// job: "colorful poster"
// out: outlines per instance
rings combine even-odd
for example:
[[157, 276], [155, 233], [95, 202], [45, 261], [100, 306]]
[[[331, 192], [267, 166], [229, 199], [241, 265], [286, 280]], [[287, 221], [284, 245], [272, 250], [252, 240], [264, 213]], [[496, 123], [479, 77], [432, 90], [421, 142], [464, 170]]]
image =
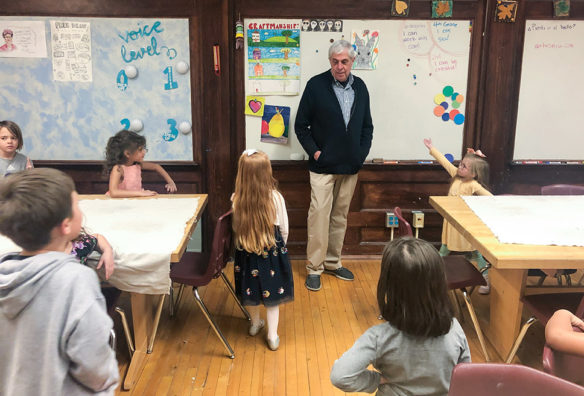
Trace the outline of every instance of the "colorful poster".
[[245, 114], [253, 116], [263, 116], [264, 110], [265, 98], [258, 96], [246, 96], [245, 103]]
[[91, 41], [90, 22], [86, 21], [81, 22], [69, 21], [54, 21], [50, 21], [53, 65], [53, 79], [56, 81], [71, 81], [92, 82], [92, 60]]
[[262, 23], [254, 22], [248, 24], [247, 37], [249, 92], [254, 94], [269, 95], [298, 95], [300, 86], [300, 23]]
[[379, 51], [379, 32], [376, 30], [371, 30], [367, 29], [362, 31], [353, 31], [352, 36], [352, 44], [357, 53], [356, 57], [353, 64], [353, 69], [375, 70], [377, 68]]
[[290, 107], [284, 106], [278, 106], [264, 105], [264, 113], [262, 117], [261, 130], [261, 142], [282, 144], [286, 144], [288, 140], [290, 112]]
[[0, 57], [16, 57], [39, 58], [43, 58], [47, 57], [45, 25], [43, 21], [28, 21], [0, 20], [0, 30], [2, 37], [0, 48]]

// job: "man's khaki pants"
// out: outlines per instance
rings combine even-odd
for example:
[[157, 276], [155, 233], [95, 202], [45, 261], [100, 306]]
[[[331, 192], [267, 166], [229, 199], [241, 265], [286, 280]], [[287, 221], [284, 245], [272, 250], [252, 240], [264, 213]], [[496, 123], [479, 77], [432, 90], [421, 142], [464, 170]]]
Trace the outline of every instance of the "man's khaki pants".
[[340, 259], [347, 223], [347, 217], [350, 204], [358, 178], [358, 174], [350, 175], [322, 174], [310, 172], [311, 200], [307, 224], [308, 237], [307, 246], [307, 257], [308, 261], [307, 268], [308, 274], [320, 275], [325, 269], [334, 270], [342, 266]]

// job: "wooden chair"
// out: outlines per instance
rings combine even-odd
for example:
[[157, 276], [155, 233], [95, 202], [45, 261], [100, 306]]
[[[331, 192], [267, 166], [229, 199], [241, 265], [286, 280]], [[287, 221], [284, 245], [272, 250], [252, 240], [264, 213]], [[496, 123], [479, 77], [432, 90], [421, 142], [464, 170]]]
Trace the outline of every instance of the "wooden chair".
[[215, 229], [210, 253], [204, 253], [186, 252], [181, 260], [171, 266], [170, 277], [172, 281], [181, 284], [175, 303], [173, 292], [172, 286], [170, 294], [171, 316], [178, 306], [185, 285], [192, 286], [195, 299], [202, 312], [228, 352], [229, 357], [233, 359], [235, 356], [233, 350], [227, 341], [199, 295], [198, 291], [198, 287], [205, 286], [209, 284], [213, 279], [221, 277], [230, 293], [235, 299], [238, 305], [248, 320], [251, 320], [249, 314], [236, 297], [233, 287], [223, 272], [226, 265], [231, 259], [230, 255], [232, 238], [232, 212], [230, 211], [218, 219]]
[[526, 366], [518, 365], [483, 363], [461, 363], [454, 367], [450, 383], [449, 396], [514, 396], [521, 395], [538, 396], [561, 395], [584, 396], [584, 388], [560, 378]]
[[573, 313], [580, 318], [584, 317], [584, 293], [551, 293], [547, 294], [543, 294], [527, 295], [522, 297], [521, 301], [533, 314], [522, 327], [518, 336], [515, 341], [511, 350], [505, 361], [507, 363], [511, 363], [516, 353], [530, 326], [538, 320], [545, 326], [553, 314], [560, 309], [566, 309]]
[[[480, 271], [469, 261], [463, 255], [450, 255], [443, 258], [444, 266], [448, 289], [451, 290], [454, 296], [461, 321], [464, 319], [455, 290], [457, 289], [461, 291], [476, 332], [486, 361], [490, 360], [486, 347], [486, 343], [475, 312], [470, 296], [476, 286], [486, 285], [486, 282]], [[401, 209], [395, 206], [394, 212], [398, 219], [398, 229], [401, 236], [413, 236], [412, 228], [409, 223], [403, 216]]]
[[[543, 362], [543, 368], [545, 372], [575, 383], [580, 385], [584, 385], [584, 356], [580, 356], [562, 352], [555, 350], [546, 344], [543, 350], [543, 354], [542, 358]], [[583, 332], [578, 328], [574, 327], [574, 332]]]

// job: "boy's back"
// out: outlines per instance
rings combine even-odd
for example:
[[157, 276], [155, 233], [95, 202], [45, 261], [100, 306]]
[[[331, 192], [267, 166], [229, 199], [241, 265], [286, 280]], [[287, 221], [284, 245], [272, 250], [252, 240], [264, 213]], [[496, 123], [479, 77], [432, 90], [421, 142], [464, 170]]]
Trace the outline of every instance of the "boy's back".
[[50, 252], [31, 256], [21, 256], [17, 254], [8, 254], [0, 257], [0, 347], [0, 395], [77, 395], [97, 393], [113, 394], [119, 378], [119, 374], [114, 352], [109, 348], [108, 341], [112, 322], [106, 312], [104, 299], [100, 291], [97, 276], [91, 269], [81, 265], [73, 256], [58, 252]]

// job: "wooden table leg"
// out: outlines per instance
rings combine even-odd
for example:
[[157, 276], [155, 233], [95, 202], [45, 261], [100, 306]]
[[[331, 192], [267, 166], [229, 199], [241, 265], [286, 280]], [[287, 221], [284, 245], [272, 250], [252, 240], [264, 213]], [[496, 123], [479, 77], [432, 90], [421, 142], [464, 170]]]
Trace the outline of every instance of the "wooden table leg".
[[124, 380], [123, 387], [124, 390], [129, 390], [134, 386], [142, 372], [147, 361], [147, 356], [148, 340], [153, 331], [153, 313], [152, 311], [154, 299], [160, 296], [135, 293], [131, 293], [131, 302], [134, 337], [135, 350], [133, 354]]
[[489, 278], [491, 283], [490, 304], [490, 322], [486, 333], [487, 337], [496, 350], [500, 357], [504, 360], [511, 349], [520, 329], [523, 305], [520, 300], [521, 294], [525, 283], [527, 271], [522, 269], [512, 270], [507, 269], [501, 270], [491, 267], [489, 270]]

